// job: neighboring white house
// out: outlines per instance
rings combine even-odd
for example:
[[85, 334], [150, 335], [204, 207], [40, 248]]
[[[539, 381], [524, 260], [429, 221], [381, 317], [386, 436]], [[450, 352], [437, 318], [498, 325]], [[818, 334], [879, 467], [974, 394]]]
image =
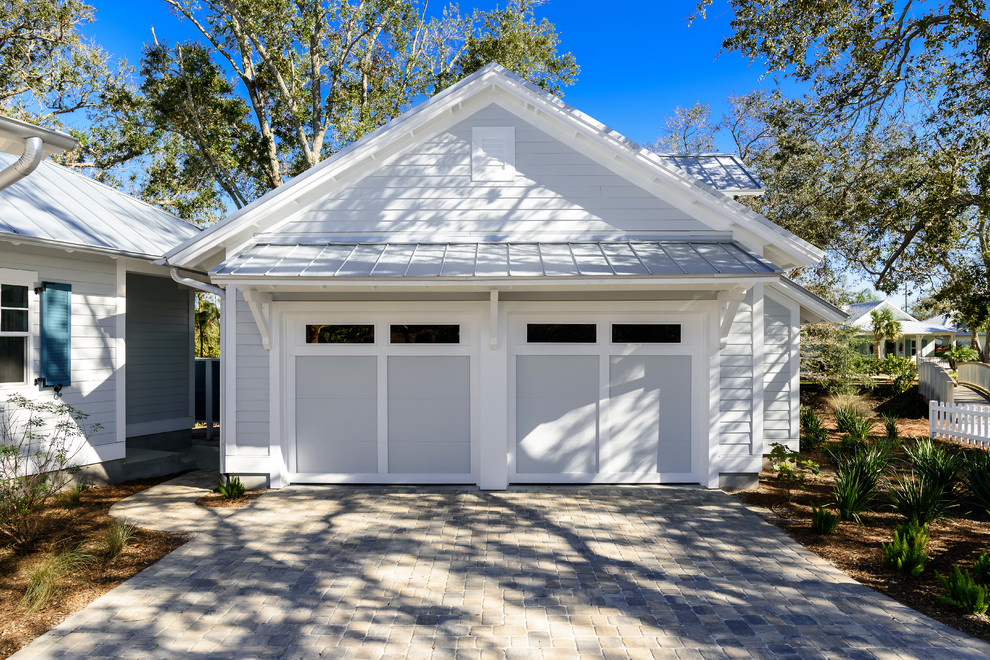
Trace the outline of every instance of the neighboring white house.
[[[953, 312], [949, 312], [933, 316], [928, 319], [923, 320], [922, 323], [938, 326], [943, 326], [953, 331], [953, 340], [956, 345], [970, 347], [972, 346], [972, 334], [968, 328], [963, 324], [957, 322], [954, 317]], [[986, 332], [978, 332], [976, 339], [982, 346], [985, 342]]]
[[852, 304], [848, 306], [846, 323], [861, 330], [859, 334], [868, 340], [862, 344], [862, 350], [869, 355], [877, 355], [874, 335], [872, 331], [872, 312], [889, 309], [900, 326], [900, 337], [895, 341], [886, 341], [880, 354], [911, 358], [932, 356], [937, 348], [951, 345], [955, 338], [957, 331], [957, 327], [946, 323], [946, 319], [940, 316], [920, 321], [909, 314], [890, 301], [884, 300]]
[[113, 480], [182, 468], [175, 452], [189, 445], [192, 424], [193, 332], [193, 291], [171, 280], [168, 269], [154, 263], [164, 252], [199, 233], [199, 229], [145, 203], [44, 159], [48, 155], [75, 148], [76, 141], [67, 135], [0, 116], [0, 309], [0, 403], [16, 392], [38, 401], [51, 401], [57, 394], [67, 403], [89, 415], [88, 423], [103, 427], [75, 457], [77, 464], [93, 465], [86, 478]]
[[[500, 490], [511, 483], [680, 482], [733, 486], [753, 483], [770, 440], [798, 446], [799, 323], [843, 320], [845, 314], [782, 277], [782, 270], [817, 263], [823, 252], [731, 199], [753, 185], [691, 177], [670, 157], [659, 157], [498, 66], [491, 64], [169, 252], [167, 264], [205, 273], [225, 291], [222, 472], [266, 477], [274, 488], [294, 482], [469, 483]], [[692, 161], [709, 173], [726, 165], [713, 156]]]

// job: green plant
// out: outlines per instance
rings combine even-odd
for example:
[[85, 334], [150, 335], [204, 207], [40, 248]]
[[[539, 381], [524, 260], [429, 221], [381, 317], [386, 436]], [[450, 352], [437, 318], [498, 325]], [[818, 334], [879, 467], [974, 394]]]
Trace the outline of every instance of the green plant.
[[913, 445], [905, 447], [904, 452], [913, 469], [921, 480], [934, 489], [941, 490], [945, 498], [951, 500], [955, 490], [961, 479], [960, 475], [963, 459], [960, 454], [934, 442], [929, 438], [918, 438]]
[[976, 581], [984, 585], [990, 585], [990, 554], [985, 550], [973, 561], [973, 571]]
[[886, 472], [889, 464], [889, 455], [879, 447], [860, 448], [849, 454], [832, 453], [832, 457], [836, 467], [837, 476], [833, 489], [837, 509], [842, 520], [853, 520], [861, 523], [861, 513], [870, 510], [879, 481]]
[[812, 409], [803, 407], [801, 410], [801, 425], [800, 448], [801, 452], [814, 451], [821, 449], [828, 440], [828, 431], [821, 417]]
[[129, 543], [135, 532], [135, 526], [115, 520], [105, 530], [102, 541], [102, 556], [108, 561], [118, 557]]
[[837, 430], [843, 433], [852, 434], [854, 428], [859, 420], [866, 419], [865, 415], [859, 411], [851, 407], [842, 406], [835, 409], [834, 415], [835, 415], [836, 426]]
[[864, 443], [869, 439], [874, 427], [874, 422], [868, 417], [857, 416], [849, 421], [849, 428], [846, 432], [858, 443]]
[[217, 489], [225, 499], [239, 499], [245, 495], [246, 490], [238, 476], [231, 476], [227, 478], [226, 482], [222, 479], [218, 481]]
[[47, 552], [38, 568], [31, 572], [28, 586], [20, 604], [29, 613], [34, 613], [45, 605], [57, 591], [60, 581], [77, 569], [93, 561], [93, 557], [76, 550], [54, 550]]
[[836, 530], [840, 521], [840, 516], [824, 508], [813, 504], [812, 509], [811, 527], [814, 532], [821, 534], [830, 534]]
[[899, 437], [897, 425], [899, 418], [894, 414], [885, 414], [881, 414], [881, 421], [884, 427], [886, 438], [895, 440]]
[[898, 487], [887, 488], [892, 508], [908, 520], [924, 525], [944, 516], [945, 512], [956, 505], [946, 498], [944, 487], [932, 483], [928, 480], [918, 476], [912, 471], [910, 477], [899, 477], [895, 480]]
[[964, 465], [966, 477], [966, 486], [971, 499], [976, 506], [983, 510], [990, 511], [990, 452], [982, 451], [974, 451], [969, 453]]
[[902, 393], [910, 389], [914, 383], [916, 376], [916, 369], [911, 360], [905, 357], [900, 357], [892, 355], [888, 355], [882, 360], [878, 366], [879, 372], [889, 375], [892, 383], [896, 392]]
[[92, 488], [94, 484], [88, 481], [84, 481], [76, 484], [63, 495], [62, 505], [67, 508], [72, 508], [80, 505], [82, 495], [88, 490]]
[[786, 485], [787, 501], [791, 500], [793, 487], [804, 489], [806, 481], [812, 476], [820, 473], [820, 467], [816, 462], [803, 458], [800, 453], [792, 450], [780, 443], [771, 443], [772, 450], [769, 455], [770, 461], [770, 470], [780, 482]]
[[928, 555], [925, 549], [930, 539], [927, 525], [912, 520], [897, 527], [893, 534], [893, 542], [881, 544], [885, 560], [885, 564], [888, 568], [907, 573], [916, 578], [923, 572]]
[[32, 401], [21, 395], [12, 395], [0, 408], [0, 537], [15, 545], [26, 545], [41, 536], [44, 520], [39, 510], [61, 491], [79, 469], [71, 467], [71, 460], [89, 434], [102, 429], [101, 425], [85, 425], [87, 415], [65, 403]]
[[968, 571], [961, 570], [958, 565], [954, 565], [951, 575], [947, 578], [937, 573], [937, 578], [945, 593], [939, 599], [958, 610], [964, 614], [983, 614], [988, 610], [987, 589], [976, 583]]
[[956, 370], [959, 363], [972, 362], [979, 360], [979, 353], [970, 346], [955, 346], [955, 345], [939, 352], [937, 356], [948, 361], [951, 369]]

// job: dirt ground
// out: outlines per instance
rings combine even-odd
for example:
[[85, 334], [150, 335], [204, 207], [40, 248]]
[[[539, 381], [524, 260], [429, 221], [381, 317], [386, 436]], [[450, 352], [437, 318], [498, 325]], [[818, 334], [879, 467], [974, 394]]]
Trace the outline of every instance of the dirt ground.
[[53, 503], [44, 512], [49, 533], [30, 547], [17, 549], [0, 548], [0, 658], [7, 657], [39, 635], [52, 628], [73, 612], [78, 610], [155, 562], [184, 543], [186, 536], [138, 529], [120, 556], [107, 562], [98, 558], [59, 582], [55, 595], [46, 606], [29, 615], [21, 605], [32, 571], [38, 566], [46, 552], [52, 549], [75, 549], [97, 557], [104, 532], [113, 520], [108, 513], [110, 507], [119, 500], [177, 475], [162, 477], [91, 489], [83, 493], [78, 504], [73, 506], [63, 498]]
[[[812, 506], [831, 503], [834, 474], [823, 451], [806, 455], [822, 465], [822, 473], [803, 490], [794, 489], [792, 501], [788, 502], [786, 488], [765, 471], [761, 476], [759, 489], [735, 494], [739, 499], [755, 507], [769, 520], [783, 529], [797, 541], [859, 581], [914, 609], [966, 633], [990, 641], [990, 620], [986, 616], [968, 617], [959, 614], [939, 600], [942, 591], [935, 574], [949, 574], [954, 564], [971, 571], [973, 559], [983, 550], [990, 550], [990, 519], [985, 511], [971, 512], [962, 507], [952, 510], [950, 517], [932, 523], [928, 562], [922, 575], [917, 578], [885, 568], [880, 543], [890, 542], [894, 529], [905, 519], [888, 508], [886, 495], [878, 496], [873, 512], [863, 515], [862, 524], [843, 521], [832, 535], [819, 535], [810, 529]], [[897, 411], [905, 415], [899, 420], [898, 429], [902, 438], [928, 436], [927, 412], [923, 404], [911, 400], [912, 396], [894, 397], [881, 389], [866, 397], [872, 407], [880, 412]], [[824, 395], [812, 390], [802, 394], [802, 402], [817, 409], [832, 430], [831, 442], [839, 442], [833, 416], [828, 412]], [[963, 451], [985, 451], [953, 443], [945, 443]]]

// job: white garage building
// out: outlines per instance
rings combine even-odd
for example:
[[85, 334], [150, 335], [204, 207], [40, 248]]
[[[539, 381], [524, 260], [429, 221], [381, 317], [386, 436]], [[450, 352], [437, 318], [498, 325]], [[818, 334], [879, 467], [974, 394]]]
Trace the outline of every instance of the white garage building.
[[688, 174], [689, 164], [649, 153], [578, 111], [497, 66], [488, 66], [170, 252], [166, 261], [185, 275], [205, 274], [224, 291], [223, 473], [266, 476], [273, 488], [290, 483], [468, 483], [495, 490], [513, 483], [699, 483], [709, 487], [742, 485], [758, 473], [766, 442], [798, 442], [798, 325], [807, 320], [841, 320], [843, 313], [781, 277], [781, 270], [816, 263], [823, 253], [734, 201], [729, 194], [753, 192], [729, 162]]

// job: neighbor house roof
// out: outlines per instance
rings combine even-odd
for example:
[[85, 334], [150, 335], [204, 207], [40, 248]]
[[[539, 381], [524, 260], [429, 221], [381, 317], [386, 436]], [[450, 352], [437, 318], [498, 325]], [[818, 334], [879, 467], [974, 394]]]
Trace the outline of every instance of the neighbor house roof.
[[526, 243], [343, 243], [313, 241], [302, 243], [257, 243], [219, 266], [211, 273], [222, 277], [365, 278], [461, 278], [665, 276], [691, 275], [698, 276], [779, 274], [779, 268], [731, 242], [648, 242]]
[[865, 334], [870, 334], [872, 325], [870, 313], [883, 307], [889, 308], [900, 325], [900, 331], [902, 335], [922, 335], [951, 333], [957, 331], [954, 327], [939, 320], [940, 316], [923, 321], [919, 321], [889, 301], [885, 300], [849, 304], [847, 308], [847, 323], [859, 327]]
[[715, 153], [711, 154], [660, 154], [660, 158], [672, 163], [684, 171], [715, 189], [732, 195], [758, 195], [763, 193], [764, 189], [762, 182], [746, 167], [741, 158], [733, 154]]
[[[157, 258], [186, 240], [200, 233], [198, 228], [156, 207], [52, 162], [44, 161], [31, 174], [0, 192], [0, 239], [22, 243], [34, 243], [142, 258]], [[17, 160], [17, 156], [0, 153], [0, 169]]]

